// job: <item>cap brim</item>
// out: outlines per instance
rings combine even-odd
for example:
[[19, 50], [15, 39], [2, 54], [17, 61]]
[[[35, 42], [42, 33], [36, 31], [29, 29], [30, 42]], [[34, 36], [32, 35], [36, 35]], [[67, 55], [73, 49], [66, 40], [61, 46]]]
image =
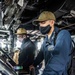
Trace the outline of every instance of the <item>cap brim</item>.
[[25, 33], [14, 33], [17, 35], [24, 35], [22, 34], [28, 35]]
[[32, 36], [31, 34], [21, 33], [14, 33], [17, 35], [25, 35], [33, 37]]
[[33, 25], [40, 25], [38, 23], [42, 21], [46, 21], [41, 19], [35, 19], [37, 20], [33, 20], [32, 24], [33, 22]]

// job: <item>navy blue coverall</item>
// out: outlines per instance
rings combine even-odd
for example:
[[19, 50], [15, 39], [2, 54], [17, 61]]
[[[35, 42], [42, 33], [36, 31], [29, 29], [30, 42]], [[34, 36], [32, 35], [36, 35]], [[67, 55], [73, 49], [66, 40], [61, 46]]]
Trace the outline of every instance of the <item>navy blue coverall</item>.
[[[47, 35], [44, 41], [41, 49], [38, 55], [35, 60], [33, 65], [36, 66], [44, 59], [45, 59], [45, 68], [42, 75], [67, 75], [67, 70], [71, 60], [71, 56], [68, 55], [71, 53], [72, 47], [72, 42], [70, 33], [66, 30], [61, 30], [59, 33], [58, 32], [59, 30], [56, 26], [54, 30], [54, 31], [49, 39]], [[55, 33], [58, 33], [58, 34], [56, 40], [56, 42], [54, 46], [54, 41]]]

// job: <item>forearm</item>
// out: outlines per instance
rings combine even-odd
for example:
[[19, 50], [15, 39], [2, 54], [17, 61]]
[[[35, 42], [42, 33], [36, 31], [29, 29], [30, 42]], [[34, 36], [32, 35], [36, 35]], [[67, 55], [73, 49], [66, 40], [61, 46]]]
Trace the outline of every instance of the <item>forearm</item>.
[[44, 58], [43, 53], [41, 50], [35, 59], [33, 64], [35, 67], [41, 63]]

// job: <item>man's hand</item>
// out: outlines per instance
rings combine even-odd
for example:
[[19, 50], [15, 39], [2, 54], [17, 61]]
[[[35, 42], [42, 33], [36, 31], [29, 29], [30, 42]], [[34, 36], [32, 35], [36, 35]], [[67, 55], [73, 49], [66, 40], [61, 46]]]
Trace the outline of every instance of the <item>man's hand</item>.
[[32, 65], [30, 65], [29, 68], [30, 71], [33, 71], [31, 70], [36, 68]]
[[16, 50], [18, 51], [15, 51], [13, 56], [13, 60], [16, 64], [20, 63], [18, 61], [20, 50]]

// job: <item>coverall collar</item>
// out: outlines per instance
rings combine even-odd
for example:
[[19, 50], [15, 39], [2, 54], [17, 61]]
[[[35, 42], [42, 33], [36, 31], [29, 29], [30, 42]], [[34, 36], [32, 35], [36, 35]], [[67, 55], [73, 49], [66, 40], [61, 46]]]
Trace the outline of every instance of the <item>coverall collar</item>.
[[55, 26], [54, 29], [53, 33], [51, 35], [49, 39], [47, 34], [46, 38], [46, 42], [47, 40], [50, 44], [52, 41], [53, 39], [54, 41], [55, 33], [56, 35], [59, 31], [59, 28]]

